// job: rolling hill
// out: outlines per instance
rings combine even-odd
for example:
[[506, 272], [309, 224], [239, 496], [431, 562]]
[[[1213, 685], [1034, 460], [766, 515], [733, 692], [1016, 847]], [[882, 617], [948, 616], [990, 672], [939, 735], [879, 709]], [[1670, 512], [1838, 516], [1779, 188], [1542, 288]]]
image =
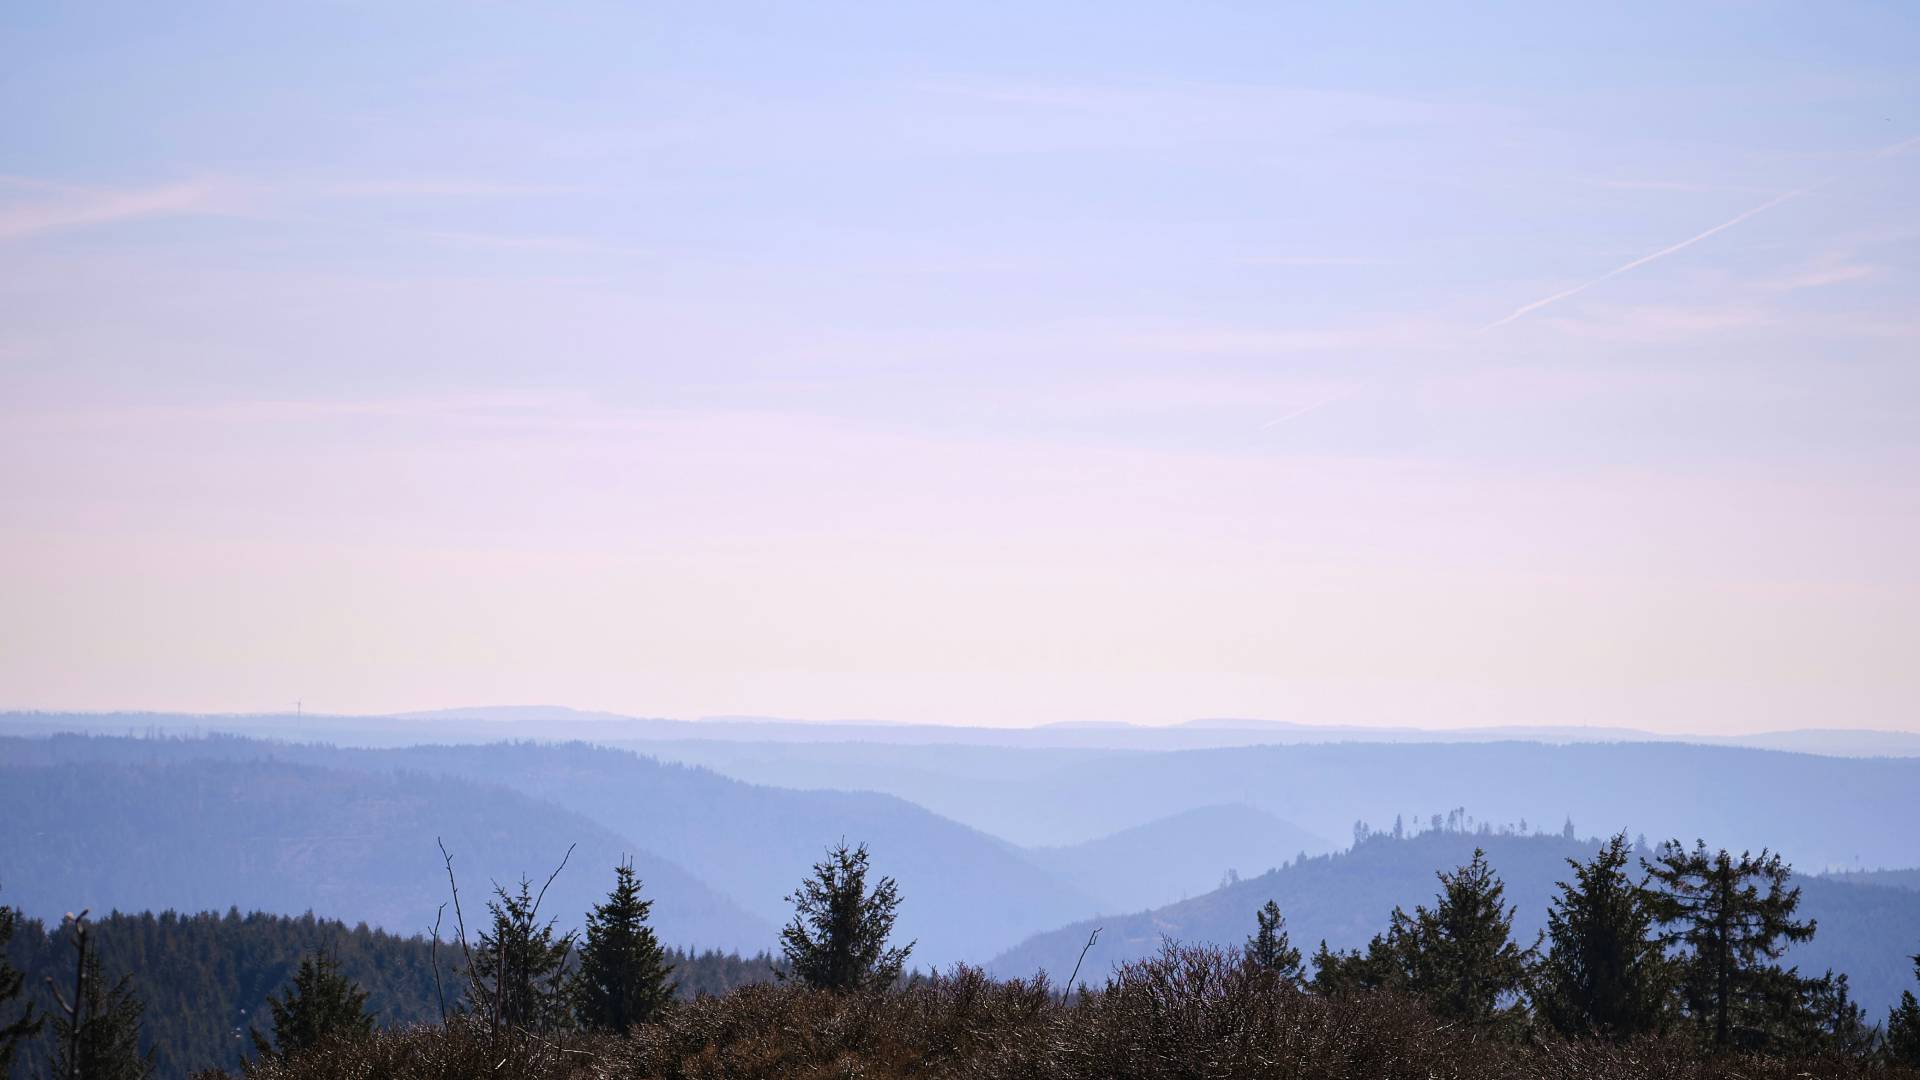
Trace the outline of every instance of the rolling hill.
[[[0, 815], [11, 827], [0, 831], [0, 872], [8, 903], [47, 920], [71, 910], [259, 910], [291, 914], [313, 910], [401, 933], [426, 932], [449, 893], [437, 838], [443, 838], [455, 861], [468, 927], [481, 920], [492, 881], [510, 885], [525, 873], [538, 885], [556, 866], [570, 843], [579, 845], [542, 908], [573, 926], [610, 885], [614, 865], [631, 855], [655, 906], [661, 936], [676, 944], [746, 950], [767, 948], [774, 927], [676, 864], [583, 817], [496, 786], [429, 774], [377, 774], [286, 762], [181, 759], [169, 762], [0, 765]], [[452, 936], [455, 914], [448, 906], [441, 934]]]
[[1197, 808], [1076, 845], [1029, 849], [1030, 857], [1099, 899], [1105, 911], [1136, 911], [1184, 899], [1216, 888], [1227, 873], [1253, 875], [1288, 861], [1303, 852], [1325, 850], [1327, 842], [1261, 810], [1234, 804]]
[[[659, 762], [630, 752], [578, 744], [496, 744], [356, 750], [235, 738], [157, 739], [64, 736], [47, 739], [0, 740], [0, 762], [110, 763], [135, 775], [158, 766], [211, 759], [240, 763], [289, 763], [377, 781], [378, 790], [401, 788], [425, 776], [513, 794], [515, 807], [542, 807], [550, 819], [511, 834], [523, 847], [538, 840], [551, 850], [528, 868], [543, 871], [563, 849], [557, 838], [579, 836], [588, 824], [619, 844], [689, 868], [763, 928], [784, 922], [791, 910], [785, 899], [829, 846], [842, 838], [871, 845], [876, 871], [897, 878], [904, 899], [898, 935], [919, 941], [913, 962], [933, 966], [989, 956], [1033, 933], [1100, 909], [1098, 900], [1032, 862], [1016, 847], [894, 797], [866, 792], [800, 791], [743, 783], [703, 769]], [[143, 898], [129, 903], [186, 906], [250, 904], [272, 910], [318, 910], [358, 918], [352, 895], [298, 901], [294, 908], [249, 896], [202, 898]], [[168, 820], [139, 817], [132, 801], [123, 808], [126, 831]], [[754, 941], [725, 941], [727, 948], [764, 949], [773, 941], [770, 929]], [[353, 877], [344, 874], [335, 888], [351, 894]], [[656, 911], [664, 920], [670, 906], [663, 898]], [[420, 833], [430, 854], [433, 833]]]
[[[1435, 873], [1462, 865], [1479, 846], [1506, 883], [1506, 901], [1517, 908], [1515, 934], [1529, 944], [1542, 929], [1554, 883], [1570, 876], [1565, 858], [1590, 858], [1598, 843], [1547, 836], [1483, 835], [1436, 831], [1401, 840], [1376, 835], [1347, 852], [1302, 860], [1187, 901], [1136, 914], [1080, 921], [1031, 939], [995, 958], [988, 967], [998, 976], [1026, 976], [1042, 969], [1059, 976], [1070, 970], [1092, 930], [1103, 929], [1082, 970], [1082, 979], [1099, 979], [1118, 964], [1147, 955], [1165, 939], [1239, 946], [1253, 930], [1255, 911], [1270, 898], [1282, 907], [1293, 942], [1307, 955], [1323, 938], [1336, 948], [1358, 947], [1386, 926], [1391, 908], [1431, 902], [1438, 886]], [[1920, 950], [1920, 895], [1904, 890], [1846, 883], [1805, 875], [1795, 881], [1803, 890], [1801, 915], [1818, 919], [1816, 938], [1791, 950], [1786, 961], [1813, 973], [1831, 968], [1849, 975], [1855, 996], [1878, 1016], [1912, 983], [1911, 954]]]

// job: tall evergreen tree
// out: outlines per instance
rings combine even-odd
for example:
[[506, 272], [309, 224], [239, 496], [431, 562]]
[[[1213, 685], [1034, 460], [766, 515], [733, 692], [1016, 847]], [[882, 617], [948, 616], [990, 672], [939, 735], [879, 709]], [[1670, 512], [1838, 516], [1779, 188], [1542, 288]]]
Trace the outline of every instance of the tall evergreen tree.
[[1270, 899], [1256, 913], [1257, 930], [1247, 941], [1244, 950], [1246, 961], [1259, 969], [1271, 973], [1288, 984], [1301, 985], [1303, 977], [1300, 951], [1291, 945], [1282, 913], [1276, 902]]
[[1765, 1045], [1785, 1002], [1800, 997], [1806, 988], [1793, 973], [1776, 965], [1787, 944], [1811, 939], [1816, 922], [1794, 920], [1801, 890], [1787, 887], [1792, 869], [1769, 851], [1732, 857], [1725, 849], [1711, 853], [1702, 840], [1689, 851], [1676, 840], [1662, 845], [1646, 868], [1656, 884], [1653, 911], [1664, 927], [1662, 946], [1683, 946], [1689, 951], [1682, 962], [1681, 991], [1686, 1010], [1705, 1040], [1717, 1048], [1740, 1047], [1757, 1050]]
[[1575, 880], [1555, 883], [1561, 893], [1550, 901], [1547, 936], [1552, 944], [1539, 972], [1535, 1004], [1540, 1016], [1563, 1034], [1624, 1038], [1661, 1029], [1669, 1012], [1670, 972], [1656, 928], [1654, 900], [1645, 888], [1646, 878], [1633, 882], [1626, 873], [1633, 849], [1624, 832], [1612, 838], [1587, 864], [1568, 859]]
[[371, 1032], [374, 1018], [364, 1008], [368, 993], [342, 974], [337, 959], [321, 951], [302, 957], [293, 984], [278, 997], [267, 997], [274, 1032], [271, 1043], [257, 1031], [249, 1032], [255, 1047], [262, 1057], [290, 1058], [335, 1037], [361, 1035]]
[[18, 912], [10, 907], [0, 906], [0, 1077], [11, 1077], [11, 1065], [20, 1043], [41, 1031], [43, 1020], [36, 1014], [31, 1000], [21, 1003], [19, 1015], [8, 1018], [15, 1008], [14, 1002], [22, 996], [25, 976], [9, 964], [7, 948], [17, 926]]
[[1418, 995], [1442, 1017], [1480, 1025], [1517, 1017], [1535, 947], [1521, 949], [1512, 939], [1513, 908], [1504, 905], [1504, 885], [1486, 862], [1484, 851], [1476, 849], [1471, 863], [1438, 876], [1442, 886], [1434, 907], [1418, 906], [1411, 915], [1396, 906], [1385, 934], [1375, 936], [1364, 951], [1340, 953], [1328, 949], [1324, 941], [1314, 958], [1316, 971], [1312, 984], [1315, 991], [1337, 994], [1356, 990], [1393, 989]]
[[106, 985], [97, 952], [91, 946], [83, 915], [70, 921], [72, 943], [76, 951], [75, 983], [71, 1001], [55, 988], [56, 1001], [62, 1007], [52, 1015], [53, 1044], [50, 1076], [70, 1080], [145, 1080], [154, 1070], [153, 1051], [140, 1052], [142, 1004], [131, 990], [131, 975], [124, 976], [111, 986]]
[[1770, 999], [1771, 1012], [1766, 1029], [1766, 1049], [1781, 1056], [1804, 1057], [1823, 1055], [1867, 1057], [1877, 1048], [1881, 1034], [1867, 1023], [1865, 1010], [1851, 998], [1848, 976], [1828, 971], [1819, 978], [1800, 978], [1793, 972], [1782, 973], [1783, 990]]
[[[1911, 990], [1904, 990], [1897, 1006], [1891, 1009], [1885, 1028], [1885, 1052], [1894, 1062], [1920, 1069], [1920, 1002]], [[1920, 979], [1920, 954], [1911, 958], [1914, 962], [1916, 979]]]
[[1512, 939], [1514, 908], [1504, 905], [1504, 884], [1488, 865], [1483, 850], [1476, 849], [1469, 864], [1438, 876], [1442, 886], [1433, 910], [1419, 905], [1411, 917], [1395, 912], [1410, 989], [1426, 999], [1439, 1016], [1484, 1024], [1516, 1009], [1536, 948], [1521, 949]]
[[529, 881], [523, 877], [514, 893], [496, 884], [494, 898], [487, 903], [492, 925], [482, 934], [470, 962], [475, 1003], [487, 1021], [499, 1029], [522, 1032], [546, 1032], [565, 1025], [569, 1018], [566, 988], [566, 969], [574, 934], [558, 934], [554, 919], [539, 920], [539, 898], [532, 894]]
[[640, 898], [641, 884], [630, 863], [616, 867], [616, 882], [608, 897], [588, 915], [578, 968], [571, 983], [574, 1006], [580, 1022], [588, 1028], [623, 1032], [649, 1020], [670, 1002], [676, 986], [670, 980], [672, 968], [648, 921], [652, 901]]
[[786, 899], [796, 907], [793, 921], [781, 931], [782, 950], [794, 976], [814, 987], [837, 991], [886, 988], [896, 982], [914, 943], [892, 948], [887, 945], [900, 901], [894, 878], [882, 877], [870, 894], [865, 890], [870, 858], [865, 843], [850, 849], [844, 839], [813, 867], [813, 875]]

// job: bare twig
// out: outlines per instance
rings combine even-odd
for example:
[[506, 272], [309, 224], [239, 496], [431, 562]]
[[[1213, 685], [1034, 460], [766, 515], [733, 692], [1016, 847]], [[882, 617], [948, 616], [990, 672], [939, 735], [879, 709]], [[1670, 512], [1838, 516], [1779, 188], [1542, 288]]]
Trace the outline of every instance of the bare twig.
[[1097, 940], [1104, 927], [1099, 927], [1092, 931], [1066, 983], [1068, 996], [1072, 994], [1075, 981], [1085, 957]]
[[491, 997], [477, 975], [465, 930], [463, 913], [458, 894], [452, 859], [442, 840], [437, 837], [436, 842], [442, 852], [450, 887], [452, 902], [456, 912], [456, 930], [465, 963], [464, 971], [468, 984], [468, 991], [480, 1003], [490, 1002]]
[[548, 888], [565, 867], [577, 845], [577, 843], [570, 845], [559, 864], [549, 877], [536, 897], [531, 915], [537, 916], [540, 905]]
[[442, 1025], [444, 1027], [447, 1021], [447, 1009], [441, 973], [437, 958], [438, 948], [440, 943], [439, 932], [446, 904], [442, 902], [436, 910], [436, 919], [432, 929], [432, 937], [430, 949], [430, 961], [433, 970]]

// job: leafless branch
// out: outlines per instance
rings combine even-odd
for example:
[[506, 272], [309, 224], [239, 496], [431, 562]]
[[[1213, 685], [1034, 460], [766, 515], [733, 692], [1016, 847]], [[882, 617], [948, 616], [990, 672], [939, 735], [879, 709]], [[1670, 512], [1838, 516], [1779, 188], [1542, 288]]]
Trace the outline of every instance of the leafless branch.
[[1099, 927], [1092, 931], [1078, 958], [1071, 974], [1066, 982], [1067, 994], [1072, 995], [1076, 977], [1085, 957], [1097, 940], [1104, 927]]

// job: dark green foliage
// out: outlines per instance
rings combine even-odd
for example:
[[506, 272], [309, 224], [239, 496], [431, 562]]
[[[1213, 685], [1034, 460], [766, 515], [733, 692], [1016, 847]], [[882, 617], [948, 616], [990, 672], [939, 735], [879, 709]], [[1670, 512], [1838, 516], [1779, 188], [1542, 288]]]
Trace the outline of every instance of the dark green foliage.
[[781, 947], [793, 975], [810, 986], [836, 992], [887, 987], [896, 982], [914, 943], [899, 947], [887, 946], [900, 901], [894, 879], [883, 876], [869, 894], [865, 888], [870, 858], [864, 843], [850, 850], [844, 839], [814, 866], [813, 875], [786, 899], [796, 908], [791, 923], [781, 931]]
[[764, 951], [749, 957], [712, 950], [695, 951], [676, 948], [665, 950], [663, 964], [674, 976], [675, 1000], [686, 1001], [700, 997], [721, 995], [747, 985], [777, 981], [789, 972], [784, 960]]
[[[1889, 1059], [1900, 1064], [1920, 1069], [1920, 1002], [1911, 991], [1903, 991], [1899, 1002], [1890, 1012], [1885, 1028], [1885, 1052]], [[1914, 955], [1913, 960], [1916, 979], [1920, 979], [1920, 955]]]
[[25, 976], [9, 962], [8, 948], [18, 922], [18, 912], [0, 905], [0, 1078], [11, 1076], [11, 1065], [21, 1044], [39, 1032], [42, 1026], [42, 1018], [37, 1015], [31, 1000], [22, 1000]]
[[[1285, 911], [1290, 937], [1307, 953], [1324, 938], [1331, 949], [1364, 948], [1396, 903], [1407, 908], [1431, 895], [1432, 868], [1465, 863], [1479, 845], [1503, 879], [1509, 903], [1517, 907], [1513, 935], [1524, 944], [1544, 931], [1557, 880], [1569, 878], [1566, 859], [1590, 860], [1602, 845], [1598, 842], [1569, 843], [1556, 836], [1481, 836], [1425, 831], [1404, 841], [1375, 840], [1354, 851], [1302, 859], [1224, 889], [1146, 913], [1102, 916], [1099, 920], [1066, 925], [995, 958], [987, 967], [998, 975], [1013, 976], [1040, 970], [1063, 973], [1071, 969], [1092, 928], [1105, 927], [1099, 947], [1089, 954], [1082, 976], [1098, 980], [1118, 963], [1148, 955], [1164, 935], [1183, 941], [1241, 942], [1249, 931], [1248, 914], [1273, 897]], [[1799, 917], [1818, 917], [1819, 933], [1816, 939], [1794, 946], [1782, 961], [1808, 972], [1845, 971], [1852, 992], [1877, 1020], [1898, 1002], [1902, 991], [1913, 987], [1913, 967], [1906, 957], [1920, 941], [1920, 901], [1908, 891], [1848, 884], [1819, 876], [1796, 876], [1792, 883], [1803, 888]]]
[[1336, 997], [1383, 989], [1406, 990], [1404, 966], [1389, 930], [1388, 934], [1376, 935], [1365, 948], [1348, 951], [1332, 950], [1323, 938], [1311, 960], [1315, 973], [1309, 982], [1310, 988], [1321, 995]]
[[670, 1001], [675, 988], [670, 979], [672, 968], [647, 921], [652, 904], [640, 896], [641, 884], [629, 863], [616, 867], [616, 882], [607, 899], [588, 914], [578, 967], [570, 985], [578, 1022], [590, 1029], [623, 1032], [654, 1017]]
[[1787, 973], [1787, 990], [1773, 999], [1767, 1051], [1780, 1057], [1801, 1058], [1823, 1055], [1864, 1058], [1876, 1051], [1881, 1035], [1867, 1023], [1865, 1010], [1851, 999], [1847, 975], [1828, 972], [1818, 978], [1803, 978]]
[[[237, 1068], [251, 1046], [243, 1033], [270, 1016], [269, 998], [282, 991], [305, 958], [320, 952], [338, 961], [341, 974], [369, 992], [366, 1005], [378, 1028], [401, 1028], [440, 1020], [431, 942], [422, 937], [404, 937], [316, 918], [237, 913], [185, 915], [171, 913], [112, 914], [91, 925], [92, 944], [108, 969], [131, 972], [133, 989], [147, 1006], [141, 1025], [146, 1045], [156, 1050], [156, 1078], [177, 1080], [203, 1068]], [[765, 954], [751, 958], [713, 951], [697, 953], [669, 950], [682, 997], [724, 993], [738, 987], [774, 979], [775, 960]], [[64, 940], [33, 920], [22, 919], [5, 953], [25, 977], [26, 996], [44, 992], [44, 977], [52, 975], [71, 991], [72, 955]], [[458, 993], [460, 950], [443, 942], [438, 954], [448, 995]]]
[[1516, 999], [1523, 988], [1534, 949], [1521, 949], [1512, 939], [1513, 908], [1504, 905], [1504, 885], [1488, 864], [1483, 851], [1477, 848], [1470, 863], [1451, 873], [1439, 873], [1442, 889], [1435, 908], [1417, 907], [1411, 919], [1397, 918], [1406, 947], [1409, 987], [1443, 1017], [1475, 1023], [1490, 1022], [1505, 1007], [1518, 1011]]
[[268, 998], [273, 1030], [271, 1043], [255, 1030], [250, 1035], [260, 1056], [286, 1058], [306, 1052], [330, 1039], [365, 1034], [372, 1030], [374, 1017], [365, 1010], [368, 993], [342, 974], [338, 960], [325, 953], [317, 953], [303, 957], [293, 983], [281, 996]]
[[1449, 1020], [1481, 1025], [1498, 1021], [1517, 1022], [1522, 1016], [1521, 998], [1535, 949], [1521, 949], [1512, 939], [1513, 908], [1504, 905], [1504, 886], [1488, 864], [1482, 850], [1476, 849], [1469, 864], [1438, 875], [1442, 888], [1432, 909], [1420, 904], [1411, 915], [1396, 906], [1385, 934], [1375, 936], [1364, 952], [1337, 954], [1323, 946], [1316, 956], [1315, 989], [1335, 994], [1382, 989], [1402, 991], [1421, 997], [1435, 1013]]
[[1535, 1007], [1542, 1020], [1564, 1034], [1624, 1038], [1663, 1030], [1669, 1014], [1671, 971], [1658, 935], [1652, 897], [1645, 888], [1645, 878], [1635, 883], [1626, 873], [1633, 849], [1624, 832], [1612, 838], [1588, 863], [1567, 859], [1575, 880], [1555, 883], [1560, 892], [1551, 902], [1546, 933], [1551, 945], [1536, 982]]
[[477, 1014], [498, 1029], [522, 1033], [547, 1032], [567, 1025], [571, 1015], [566, 998], [567, 961], [573, 945], [573, 933], [558, 934], [554, 918], [542, 922], [539, 917], [540, 898], [532, 893], [529, 880], [522, 877], [514, 893], [496, 884], [494, 897], [487, 903], [492, 922], [472, 952], [470, 986]]
[[1787, 943], [1809, 940], [1815, 932], [1815, 922], [1794, 920], [1801, 890], [1786, 886], [1792, 870], [1778, 856], [1765, 851], [1733, 857], [1726, 851], [1710, 852], [1703, 841], [1688, 851], [1677, 841], [1668, 841], [1645, 866], [1656, 884], [1653, 911], [1666, 927], [1662, 944], [1686, 948], [1680, 981], [1684, 1010], [1702, 1037], [1718, 1048], [1762, 1049], [1781, 1033], [1781, 1018], [1792, 1013], [1806, 989], [1797, 975], [1776, 965]]
[[102, 969], [98, 953], [88, 948], [80, 922], [75, 922], [72, 936], [77, 958], [77, 985], [69, 985], [62, 993], [71, 993], [52, 1014], [49, 1076], [85, 1080], [145, 1080], [154, 1070], [153, 1050], [142, 1052], [140, 1028], [143, 1006], [131, 988], [131, 975], [124, 975], [109, 986]]
[[1247, 962], [1290, 985], [1299, 986], [1303, 981], [1301, 954], [1291, 943], [1285, 927], [1284, 918], [1276, 902], [1268, 900], [1256, 914], [1257, 929], [1244, 946], [1244, 956]]

